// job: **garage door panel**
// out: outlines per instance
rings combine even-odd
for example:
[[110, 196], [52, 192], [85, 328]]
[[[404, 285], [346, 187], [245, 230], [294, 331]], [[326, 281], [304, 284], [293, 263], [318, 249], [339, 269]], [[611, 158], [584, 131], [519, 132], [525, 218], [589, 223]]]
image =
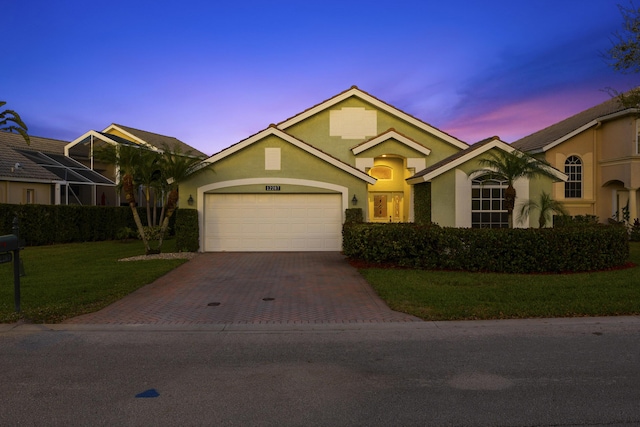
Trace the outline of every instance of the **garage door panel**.
[[336, 251], [341, 250], [342, 211], [341, 194], [311, 194], [307, 195], [295, 194], [206, 194], [205, 198], [204, 231], [204, 251]]
[[272, 227], [273, 227], [271, 231], [276, 235], [283, 234], [287, 233], [289, 230], [289, 224], [283, 223], [281, 224], [273, 224]]

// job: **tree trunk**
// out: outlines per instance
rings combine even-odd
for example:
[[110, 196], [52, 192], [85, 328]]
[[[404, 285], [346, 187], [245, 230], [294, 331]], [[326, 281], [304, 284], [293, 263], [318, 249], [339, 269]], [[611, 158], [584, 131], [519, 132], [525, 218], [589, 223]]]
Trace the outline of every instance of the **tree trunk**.
[[513, 229], [513, 212], [515, 205], [516, 191], [512, 184], [509, 184], [505, 190], [504, 195], [504, 207], [508, 213], [508, 227]]
[[166, 208], [166, 212], [162, 223], [158, 245], [157, 249], [159, 254], [161, 250], [162, 243], [169, 224], [169, 220], [173, 214], [177, 206], [178, 196], [178, 190], [173, 189], [169, 194], [167, 198]]
[[133, 218], [144, 245], [145, 249], [145, 254], [149, 254], [151, 250], [148, 241], [144, 232], [144, 228], [142, 224], [137, 210], [135, 196], [135, 187], [133, 183], [133, 177], [129, 174], [125, 174], [123, 178], [123, 189], [125, 193], [125, 197], [132, 211]]
[[145, 196], [146, 203], [147, 221], [147, 225], [150, 227], [154, 225], [152, 221], [151, 214], [150, 201], [151, 197], [150, 194], [150, 190], [148, 186], [145, 186], [144, 192]]

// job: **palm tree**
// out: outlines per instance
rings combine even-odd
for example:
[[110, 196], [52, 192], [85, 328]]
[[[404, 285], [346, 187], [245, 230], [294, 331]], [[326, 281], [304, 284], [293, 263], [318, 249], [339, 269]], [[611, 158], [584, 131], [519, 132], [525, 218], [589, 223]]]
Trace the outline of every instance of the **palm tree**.
[[543, 161], [534, 158], [526, 154], [516, 150], [509, 152], [501, 150], [489, 151], [489, 158], [480, 159], [480, 165], [485, 167], [474, 172], [487, 172], [496, 178], [507, 182], [507, 187], [504, 194], [504, 206], [508, 213], [508, 220], [509, 228], [513, 228], [513, 212], [517, 195], [513, 183], [520, 178], [526, 178], [530, 179], [540, 176], [545, 176], [555, 179], [549, 165]]
[[137, 210], [136, 191], [140, 184], [142, 168], [141, 163], [149, 157], [147, 149], [136, 146], [124, 145], [112, 145], [108, 144], [95, 151], [96, 157], [104, 162], [116, 165], [118, 171], [117, 184], [119, 189], [124, 190], [125, 198], [131, 209], [138, 233], [144, 245], [146, 255], [154, 253], [150, 246], [148, 237]]
[[546, 192], [542, 192], [539, 201], [529, 199], [520, 206], [520, 217], [519, 221], [522, 222], [527, 219], [533, 210], [537, 210], [540, 212], [539, 221], [539, 228], [544, 228], [551, 219], [552, 214], [568, 215], [568, 213], [562, 204], [562, 203], [555, 200]]
[[159, 252], [169, 224], [169, 220], [177, 208], [177, 204], [179, 197], [179, 184], [195, 174], [211, 170], [202, 166], [202, 159], [192, 156], [189, 152], [183, 153], [178, 146], [172, 148], [164, 147], [164, 154], [161, 159], [161, 168], [163, 175], [162, 182], [164, 186], [164, 190], [167, 194], [161, 217], [161, 222], [160, 235], [158, 245]]
[[[158, 194], [161, 194], [161, 181], [162, 173], [161, 166], [163, 153], [144, 148], [140, 149], [136, 149], [137, 157], [135, 164], [134, 180], [137, 185], [142, 187], [142, 189], [146, 204], [147, 226], [152, 227], [156, 226], [155, 219], [155, 201]], [[153, 217], [152, 214], [152, 206], [153, 208]]]
[[[188, 177], [192, 175], [209, 169], [203, 167], [202, 160], [187, 153], [182, 153], [178, 147], [169, 148], [165, 147], [163, 151], [155, 151], [144, 147], [130, 145], [106, 145], [96, 152], [96, 156], [102, 161], [117, 165], [119, 172], [118, 187], [124, 191], [125, 197], [131, 208], [133, 217], [139, 234], [144, 244], [146, 255], [157, 254], [161, 252], [161, 247], [169, 224], [169, 220], [177, 207], [178, 197], [178, 185]], [[135, 192], [142, 185], [147, 205], [147, 227], [144, 226], [138, 213]], [[152, 190], [156, 195], [162, 194], [164, 201], [159, 221], [155, 222], [155, 215], [151, 215], [150, 211], [152, 203], [151, 194]], [[154, 240], [157, 236], [158, 244], [156, 249], [151, 248], [150, 240]]]
[[[30, 138], [27, 132], [27, 127], [20, 117], [18, 113], [12, 110], [4, 110], [0, 112], [0, 130], [10, 132], [16, 132], [20, 134], [28, 145], [30, 144]], [[4, 106], [6, 102], [0, 100], [0, 108]]]

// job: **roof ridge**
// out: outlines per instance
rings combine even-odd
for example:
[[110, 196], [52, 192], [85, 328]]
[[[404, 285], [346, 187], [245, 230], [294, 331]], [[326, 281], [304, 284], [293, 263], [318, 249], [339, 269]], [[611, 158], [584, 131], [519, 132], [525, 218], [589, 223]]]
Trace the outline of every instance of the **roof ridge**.
[[[315, 109], [323, 104], [327, 103], [336, 98], [340, 97], [350, 91], [355, 90], [369, 97], [390, 109], [398, 112], [428, 127], [433, 129], [462, 144], [469, 147], [469, 144], [465, 142], [445, 131], [421, 119], [416, 116], [405, 111], [377, 97], [353, 84], [349, 89], [344, 90], [339, 93], [324, 100], [288, 118], [277, 123], [277, 127], [281, 129], [280, 125], [293, 120], [297, 117], [301, 116], [314, 109]], [[362, 99], [364, 102], [368, 102], [366, 100]]]

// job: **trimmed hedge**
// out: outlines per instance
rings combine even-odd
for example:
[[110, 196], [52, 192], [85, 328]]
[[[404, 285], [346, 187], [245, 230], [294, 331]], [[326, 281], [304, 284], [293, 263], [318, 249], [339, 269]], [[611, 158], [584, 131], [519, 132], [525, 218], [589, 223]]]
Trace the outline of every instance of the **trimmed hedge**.
[[431, 224], [431, 218], [432, 203], [431, 196], [431, 182], [420, 184], [414, 186], [414, 211], [415, 223], [420, 224]]
[[[75, 205], [26, 205], [0, 204], [0, 235], [11, 234], [12, 230], [13, 218], [18, 217], [20, 236], [27, 246], [33, 246], [64, 243], [92, 241], [99, 241], [116, 239], [118, 231], [125, 227], [136, 229], [130, 207], [81, 206]], [[175, 213], [169, 222], [169, 236], [173, 233], [175, 218]], [[141, 218], [146, 218], [146, 208], [138, 207]]]
[[346, 224], [343, 228], [343, 253], [350, 258], [372, 263], [393, 265], [412, 268], [513, 273], [553, 273], [603, 270], [623, 265], [627, 262], [629, 254], [628, 237], [625, 228], [615, 226], [573, 227], [550, 229], [482, 229], [444, 228], [435, 225], [421, 225], [402, 223], [364, 224]]
[[362, 223], [363, 221], [363, 213], [362, 208], [349, 208], [345, 210], [345, 222], [348, 223]]
[[197, 210], [191, 209], [177, 209], [174, 215], [175, 219], [176, 247], [176, 250], [180, 252], [197, 252], [199, 249], [199, 233], [198, 214]]

